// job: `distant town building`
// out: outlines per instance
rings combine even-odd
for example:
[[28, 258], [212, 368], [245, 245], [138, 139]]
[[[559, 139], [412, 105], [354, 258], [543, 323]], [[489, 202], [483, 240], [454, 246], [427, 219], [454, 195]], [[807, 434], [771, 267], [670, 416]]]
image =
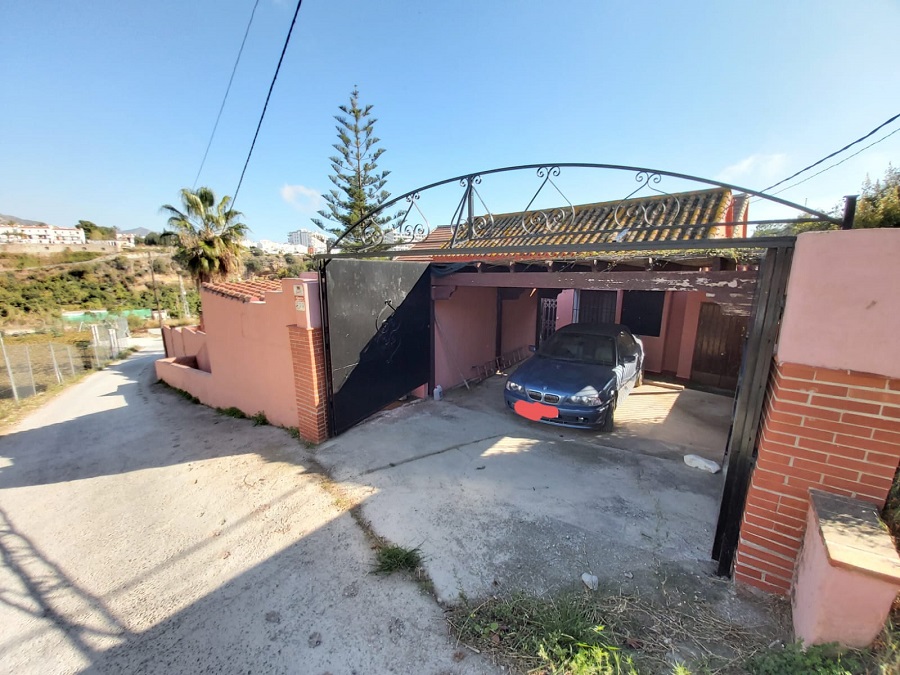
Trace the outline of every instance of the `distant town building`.
[[305, 253], [311, 255], [326, 252], [328, 237], [324, 233], [306, 230], [296, 230], [288, 233], [288, 243], [303, 247]]
[[122, 248], [135, 247], [135, 234], [131, 233], [122, 233], [116, 232], [116, 240]]
[[30, 225], [6, 223], [8, 224], [0, 224], [0, 243], [17, 244], [64, 245], [77, 245], [86, 243], [84, 231], [78, 228], [59, 227], [45, 224]]

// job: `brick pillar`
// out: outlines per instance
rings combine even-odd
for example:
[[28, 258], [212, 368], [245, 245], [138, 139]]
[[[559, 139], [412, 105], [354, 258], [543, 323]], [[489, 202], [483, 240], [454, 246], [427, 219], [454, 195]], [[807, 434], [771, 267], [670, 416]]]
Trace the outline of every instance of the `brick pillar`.
[[308, 329], [294, 325], [288, 327], [293, 365], [295, 396], [298, 418], [298, 429], [302, 438], [313, 443], [318, 443], [328, 439], [326, 387], [323, 332], [321, 328]]
[[883, 508], [900, 460], [900, 380], [857, 372], [782, 363], [775, 367], [768, 394], [757, 460], [746, 502], [735, 566], [735, 579], [773, 593], [786, 594], [790, 591], [797, 557], [805, 528], [810, 488], [861, 499]]

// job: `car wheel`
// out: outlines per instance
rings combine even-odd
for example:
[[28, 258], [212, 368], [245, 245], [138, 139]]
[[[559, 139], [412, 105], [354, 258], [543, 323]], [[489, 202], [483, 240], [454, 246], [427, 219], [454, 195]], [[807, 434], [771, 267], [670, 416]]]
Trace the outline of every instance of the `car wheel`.
[[638, 371], [637, 377], [635, 383], [635, 388], [639, 387], [643, 385], [644, 375], [643, 371], [642, 369]]
[[614, 396], [611, 401], [603, 424], [600, 428], [601, 432], [612, 432], [614, 429], [614, 416], [616, 404], [616, 399]]

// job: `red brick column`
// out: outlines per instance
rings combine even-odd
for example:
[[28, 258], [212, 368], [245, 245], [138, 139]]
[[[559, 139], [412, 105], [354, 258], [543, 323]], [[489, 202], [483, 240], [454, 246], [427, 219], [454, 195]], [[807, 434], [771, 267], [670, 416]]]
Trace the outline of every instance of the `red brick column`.
[[755, 470], [752, 477], [742, 524], [735, 566], [735, 579], [773, 593], [786, 594], [790, 591], [796, 560], [805, 528], [809, 489], [814, 488], [871, 502], [880, 508], [884, 506], [900, 457], [900, 380], [862, 373], [783, 363], [775, 367], [769, 389]]
[[319, 443], [328, 438], [326, 387], [323, 332], [321, 328], [308, 329], [295, 326], [288, 326], [292, 358], [298, 419], [298, 429], [302, 438], [313, 443]]

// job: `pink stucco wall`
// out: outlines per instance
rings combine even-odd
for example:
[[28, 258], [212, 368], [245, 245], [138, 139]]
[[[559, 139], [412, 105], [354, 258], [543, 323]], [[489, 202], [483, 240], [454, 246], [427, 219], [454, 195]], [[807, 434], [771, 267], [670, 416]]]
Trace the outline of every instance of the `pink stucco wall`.
[[813, 509], [809, 509], [801, 554], [798, 561], [792, 598], [793, 622], [796, 636], [807, 646], [835, 642], [854, 648], [866, 648], [880, 634], [898, 590], [897, 584], [875, 576], [833, 565], [830, 561]]
[[[282, 291], [265, 293], [265, 302], [244, 302], [203, 290], [201, 294], [205, 332], [192, 329], [167, 331], [173, 350], [169, 357], [196, 356], [199, 369], [188, 368], [165, 360], [157, 362], [157, 375], [171, 385], [189, 392], [206, 404], [215, 407], [237, 407], [250, 416], [262, 410], [272, 423], [282, 426], [297, 426], [298, 418], [288, 326], [299, 325], [306, 328], [308, 323], [317, 321], [318, 294], [316, 282], [312, 279], [296, 280], [287, 279], [282, 281]], [[305, 307], [299, 310], [301, 298]], [[295, 286], [302, 286], [302, 291], [295, 290]]]
[[537, 294], [532, 295], [526, 288], [516, 300], [503, 300], [501, 346], [504, 354], [516, 349], [535, 344], [537, 320], [537, 309], [538, 303]]
[[687, 304], [687, 293], [683, 292], [671, 293], [670, 301], [669, 322], [667, 330], [667, 339], [663, 350], [662, 371], [668, 373], [676, 373], [678, 369], [680, 354], [681, 339], [684, 327], [684, 314]]
[[472, 368], [495, 358], [496, 289], [488, 287], [458, 287], [447, 300], [435, 300], [435, 383], [446, 389], [463, 383], [464, 378], [471, 379], [477, 372]]
[[678, 293], [684, 299], [682, 326], [680, 340], [678, 344], [678, 360], [676, 370], [676, 376], [682, 379], [689, 380], [691, 376], [693, 357], [699, 324], [699, 317], [702, 303], [705, 298], [705, 293], [701, 291]]
[[575, 290], [571, 289], [567, 289], [560, 292], [557, 298], [557, 313], [556, 330], [573, 322], [573, 318]]
[[[671, 300], [672, 292], [667, 292], [663, 307], [663, 312], [659, 336], [640, 336], [645, 351], [644, 370], [648, 372], [658, 373], [663, 371], [663, 357], [666, 346], [669, 319], [671, 311]], [[621, 320], [621, 311], [623, 295], [620, 291], [617, 308], [617, 320]]]
[[778, 361], [900, 377], [900, 360], [897, 356], [897, 341], [900, 334], [900, 313], [894, 309], [900, 282], [900, 229], [868, 229], [802, 233], [798, 238], [788, 285], [786, 304], [777, 353]]

